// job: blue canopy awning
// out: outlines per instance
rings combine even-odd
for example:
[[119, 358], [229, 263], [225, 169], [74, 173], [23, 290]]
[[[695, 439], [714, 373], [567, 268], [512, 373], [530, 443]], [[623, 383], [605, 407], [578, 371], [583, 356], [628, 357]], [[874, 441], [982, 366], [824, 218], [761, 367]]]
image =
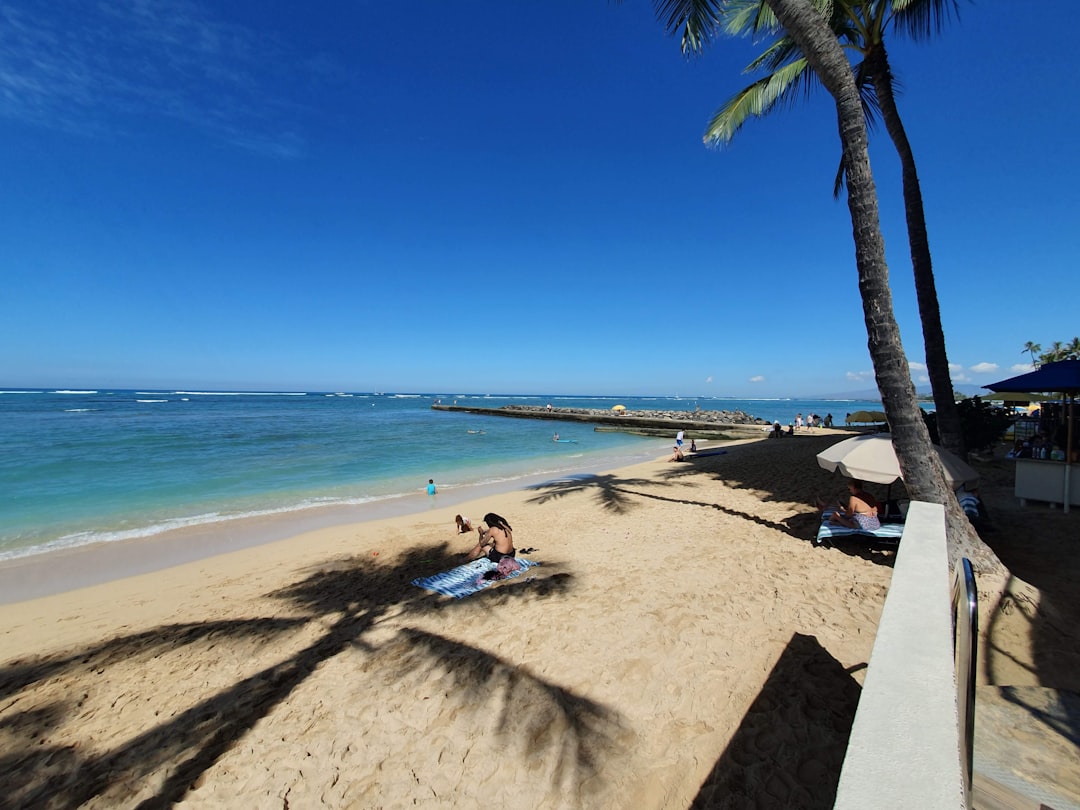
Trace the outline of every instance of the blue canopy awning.
[[1007, 392], [1022, 392], [1075, 393], [1080, 392], [1080, 360], [1064, 360], [1044, 364], [1034, 371], [984, 386], [994, 391]]

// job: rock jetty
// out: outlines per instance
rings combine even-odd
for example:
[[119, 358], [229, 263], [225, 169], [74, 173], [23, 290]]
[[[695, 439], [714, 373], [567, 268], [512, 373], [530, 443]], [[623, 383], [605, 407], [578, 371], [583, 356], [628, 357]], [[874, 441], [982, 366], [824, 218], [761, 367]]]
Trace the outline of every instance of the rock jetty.
[[714, 431], [743, 427], [759, 428], [770, 423], [738, 410], [705, 411], [641, 410], [614, 411], [609, 409], [570, 408], [522, 405], [509, 405], [497, 408], [487, 408], [434, 404], [431, 409], [437, 410], [519, 418], [527, 418], [563, 421], [585, 422], [613, 427], [631, 432], [644, 428], [692, 431]]
[[738, 410], [707, 411], [703, 410], [689, 411], [659, 410], [628, 410], [617, 412], [607, 409], [563, 408], [553, 408], [549, 412], [545, 407], [518, 405], [508, 405], [499, 410], [540, 412], [544, 416], [556, 413], [585, 415], [593, 419], [599, 416], [609, 417], [617, 421], [648, 419], [659, 419], [671, 422], [683, 422], [688, 420], [697, 423], [728, 425], [744, 424], [757, 425], [764, 425], [769, 423]]

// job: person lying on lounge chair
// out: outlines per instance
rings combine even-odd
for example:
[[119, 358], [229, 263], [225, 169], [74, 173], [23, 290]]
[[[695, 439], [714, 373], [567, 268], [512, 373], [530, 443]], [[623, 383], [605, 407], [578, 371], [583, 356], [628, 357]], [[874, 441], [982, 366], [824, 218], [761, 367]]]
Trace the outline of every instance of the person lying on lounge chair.
[[[846, 506], [841, 498], [838, 506], [830, 517], [830, 522], [843, 526], [861, 531], [872, 531], [881, 528], [877, 502], [873, 497], [864, 491], [862, 482], [852, 478], [848, 483], [849, 496]], [[827, 508], [828, 504], [819, 502], [819, 508]]]

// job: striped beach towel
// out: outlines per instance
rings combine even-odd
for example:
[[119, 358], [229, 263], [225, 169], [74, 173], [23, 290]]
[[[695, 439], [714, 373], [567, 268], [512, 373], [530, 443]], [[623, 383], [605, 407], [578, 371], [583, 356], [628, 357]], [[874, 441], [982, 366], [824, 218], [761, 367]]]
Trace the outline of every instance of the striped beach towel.
[[904, 525], [900, 523], [884, 523], [877, 529], [870, 531], [859, 529], [851, 528], [831, 523], [829, 519], [835, 510], [830, 508], [825, 511], [822, 516], [822, 521], [813, 544], [820, 545], [835, 537], [852, 536], [872, 537], [890, 543], [899, 543], [903, 533]]
[[[447, 571], [427, 577], [413, 579], [412, 584], [424, 589], [460, 599], [485, 588], [500, 580], [484, 579], [484, 573], [497, 569], [497, 564], [485, 558], [480, 558]], [[514, 578], [530, 568], [539, 564], [523, 558], [516, 558], [521, 568], [506, 575], [502, 579]]]

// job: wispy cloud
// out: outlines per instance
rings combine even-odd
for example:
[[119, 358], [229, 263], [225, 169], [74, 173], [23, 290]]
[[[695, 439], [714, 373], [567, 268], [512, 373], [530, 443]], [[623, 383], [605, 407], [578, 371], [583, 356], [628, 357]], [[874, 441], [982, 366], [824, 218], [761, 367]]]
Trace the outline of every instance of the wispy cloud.
[[304, 149], [294, 121], [302, 108], [279, 90], [302, 69], [278, 43], [247, 28], [215, 19], [208, 10], [188, 0], [137, 0], [91, 4], [59, 2], [43, 4], [0, 4], [0, 115], [45, 127], [94, 135], [137, 132], [158, 120], [172, 120], [250, 151], [284, 157], [294, 156]]
[[757, 375], [750, 377], [748, 381], [752, 383], [759, 383], [765, 381], [765, 377], [762, 375]]
[[1034, 370], [1034, 365], [1030, 363], [1022, 363], [1018, 364], [1014, 364], [1010, 367], [1010, 371], [1015, 374], [1021, 374], [1030, 372]]
[[986, 374], [998, 372], [999, 367], [996, 363], [986, 362], [981, 362], [971, 366], [970, 371], [975, 374]]
[[870, 379], [874, 376], [872, 371], [848, 371], [845, 376], [848, 380], [856, 382], [863, 382]]

